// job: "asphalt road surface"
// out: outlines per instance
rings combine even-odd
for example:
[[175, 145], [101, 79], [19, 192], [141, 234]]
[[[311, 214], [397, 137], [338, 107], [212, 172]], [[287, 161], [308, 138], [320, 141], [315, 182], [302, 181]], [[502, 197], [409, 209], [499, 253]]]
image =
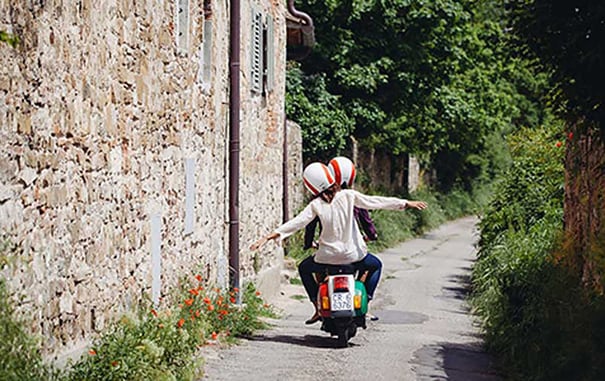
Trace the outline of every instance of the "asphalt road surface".
[[313, 307], [309, 302], [295, 299], [294, 295], [305, 295], [301, 285], [284, 285], [283, 295], [274, 303], [285, 312], [282, 319], [274, 321], [274, 328], [260, 333], [228, 349], [208, 348], [203, 355], [206, 360], [204, 380], [348, 380], [422, 380], [487, 381], [500, 380], [490, 358], [482, 349], [482, 340], [474, 317], [470, 314], [466, 300], [471, 267], [476, 253], [474, 245], [477, 239], [476, 218], [464, 218], [446, 224], [420, 238], [412, 240], [378, 254], [383, 262], [383, 275], [370, 311], [379, 317], [379, 321], [369, 321], [367, 330], [359, 330], [348, 348], [336, 348], [336, 339], [319, 329], [320, 323], [306, 327], [304, 322], [312, 313]]

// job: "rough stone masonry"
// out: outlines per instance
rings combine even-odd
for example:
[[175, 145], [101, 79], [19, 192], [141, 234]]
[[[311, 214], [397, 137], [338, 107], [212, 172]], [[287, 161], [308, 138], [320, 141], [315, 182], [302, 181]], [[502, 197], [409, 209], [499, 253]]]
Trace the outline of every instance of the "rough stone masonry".
[[[229, 39], [229, 10], [226, 2], [203, 0], [74, 0], [22, 1], [0, 0], [0, 29], [17, 35], [21, 41], [16, 48], [0, 42], [0, 229], [3, 238], [16, 246], [1, 273], [18, 301], [18, 312], [32, 322], [32, 330], [44, 337], [45, 354], [64, 353], [81, 347], [121, 312], [134, 307], [142, 298], [165, 297], [183, 276], [199, 273], [211, 283], [226, 286], [228, 273]], [[253, 239], [282, 222], [282, 156], [284, 133], [285, 53], [285, 1], [242, 1], [241, 44], [241, 124], [240, 217], [241, 277], [268, 287], [279, 274], [283, 253], [278, 247], [256, 256], [246, 249]], [[272, 90], [251, 92], [252, 10], [259, 11], [272, 27], [274, 55], [269, 63], [275, 76]], [[291, 171], [300, 171], [300, 144], [290, 144], [289, 152], [294, 161]], [[297, 128], [289, 128], [296, 140]]]

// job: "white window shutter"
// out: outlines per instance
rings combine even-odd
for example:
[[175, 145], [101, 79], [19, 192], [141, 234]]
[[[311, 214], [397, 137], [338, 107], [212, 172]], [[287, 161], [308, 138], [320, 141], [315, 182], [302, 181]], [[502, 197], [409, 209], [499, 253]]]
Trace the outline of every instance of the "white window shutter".
[[263, 45], [262, 13], [253, 8], [252, 11], [252, 31], [251, 35], [252, 39], [251, 44], [251, 91], [257, 93], [262, 93], [262, 79], [263, 57], [263, 53], [262, 49]]
[[267, 40], [265, 44], [266, 46], [266, 61], [265, 65], [266, 85], [267, 92], [273, 91], [274, 87], [275, 65], [275, 51], [274, 28], [274, 21], [272, 16], [268, 15], [266, 25], [266, 38]]

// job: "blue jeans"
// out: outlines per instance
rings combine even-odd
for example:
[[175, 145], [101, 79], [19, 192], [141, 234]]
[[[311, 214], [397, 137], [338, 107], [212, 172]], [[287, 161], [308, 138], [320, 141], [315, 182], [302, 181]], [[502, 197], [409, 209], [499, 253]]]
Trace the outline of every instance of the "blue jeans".
[[[359, 272], [362, 273], [368, 270], [368, 275], [365, 282], [365, 285], [369, 301], [372, 300], [375, 291], [379, 282], [382, 267], [382, 263], [379, 258], [368, 252], [367, 255], [360, 261], [353, 263]], [[320, 273], [324, 271], [326, 264], [315, 263], [313, 256], [309, 256], [299, 264], [298, 269], [301, 280], [310, 300], [314, 303], [317, 301], [318, 285], [314, 277], [313, 273]]]

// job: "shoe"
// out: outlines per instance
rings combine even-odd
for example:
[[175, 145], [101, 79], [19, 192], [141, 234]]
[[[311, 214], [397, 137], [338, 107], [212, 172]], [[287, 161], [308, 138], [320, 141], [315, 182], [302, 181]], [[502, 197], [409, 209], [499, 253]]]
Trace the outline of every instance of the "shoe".
[[320, 320], [320, 316], [318, 312], [316, 311], [312, 317], [305, 321], [305, 325], [306, 323], [308, 325], [313, 324]]
[[368, 313], [366, 316], [372, 321], [378, 321], [379, 319], [379, 317]]

